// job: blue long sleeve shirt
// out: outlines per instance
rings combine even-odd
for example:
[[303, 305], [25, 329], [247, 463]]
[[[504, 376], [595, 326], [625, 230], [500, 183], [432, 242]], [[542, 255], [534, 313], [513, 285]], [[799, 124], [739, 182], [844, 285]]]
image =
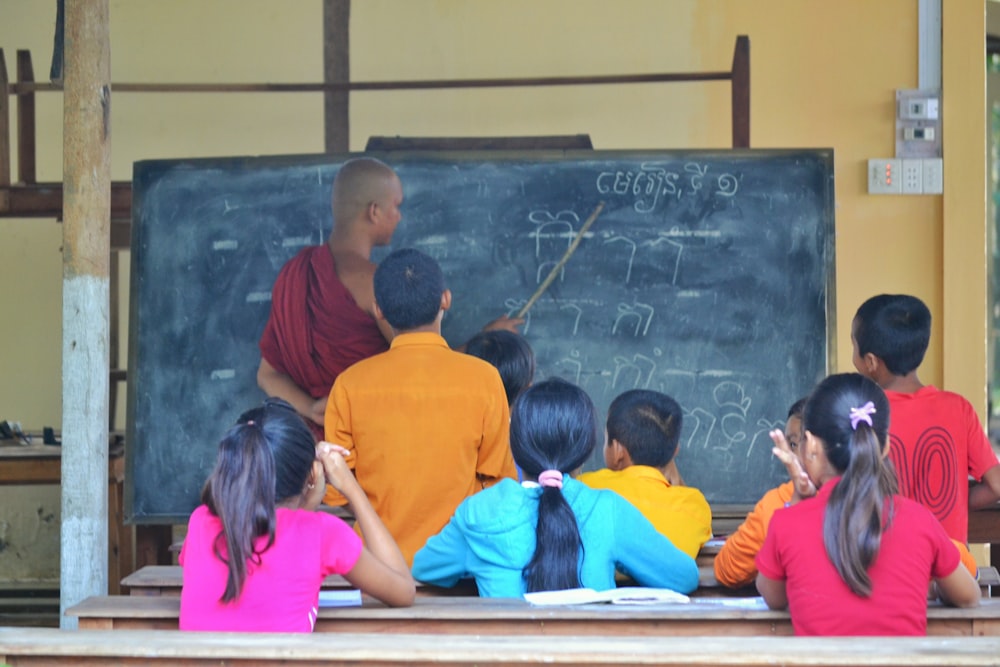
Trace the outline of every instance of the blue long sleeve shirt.
[[[450, 588], [462, 577], [474, 577], [482, 597], [520, 597], [527, 591], [521, 572], [534, 554], [538, 503], [541, 487], [523, 486], [509, 478], [462, 501], [447, 525], [415, 554], [412, 572], [417, 581]], [[692, 592], [698, 586], [698, 570], [694, 559], [679, 550], [650, 523], [634, 506], [614, 492], [592, 489], [567, 476], [562, 492], [576, 516], [583, 546], [580, 566], [581, 586], [600, 590], [614, 588], [616, 570], [634, 579], [637, 585], [670, 589], [683, 593]]]

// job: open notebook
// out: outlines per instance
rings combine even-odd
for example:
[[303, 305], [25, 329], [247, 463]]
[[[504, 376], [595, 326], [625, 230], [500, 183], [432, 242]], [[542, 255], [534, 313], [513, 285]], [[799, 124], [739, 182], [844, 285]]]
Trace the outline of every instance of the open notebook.
[[588, 588], [579, 588], [531, 593], [524, 594], [525, 600], [534, 605], [563, 605], [597, 603], [630, 604], [685, 603], [690, 601], [689, 597], [670, 589], [660, 588], [630, 587], [621, 587], [602, 591], [598, 591]]

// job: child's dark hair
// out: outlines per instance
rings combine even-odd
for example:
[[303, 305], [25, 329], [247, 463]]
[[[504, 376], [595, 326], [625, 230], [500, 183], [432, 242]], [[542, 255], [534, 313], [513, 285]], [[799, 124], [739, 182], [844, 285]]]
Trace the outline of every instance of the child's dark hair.
[[803, 412], [808, 398], [808, 396], [799, 399], [790, 406], [787, 413], [787, 419], [796, 418], [802, 419]]
[[650, 390], [636, 389], [627, 391], [615, 398], [609, 407], [607, 423], [608, 439], [618, 441], [628, 452], [633, 464], [661, 468], [672, 460], [678, 448], [682, 422], [682, 410], [678, 403], [671, 397], [663, 393]]
[[[215, 542], [215, 555], [228, 565], [229, 575], [221, 602], [229, 602], [238, 598], [246, 578], [247, 560], [258, 562], [260, 556], [274, 541], [277, 503], [300, 494], [315, 459], [315, 439], [303, 420], [286, 401], [271, 397], [261, 406], [244, 412], [221, 440], [215, 466], [202, 490], [201, 501], [221, 521], [222, 529]], [[254, 545], [255, 540], [265, 535], [269, 537], [264, 549], [258, 551]]]
[[481, 358], [497, 368], [506, 392], [508, 404], [512, 404], [519, 394], [532, 383], [535, 371], [535, 360], [533, 352], [526, 339], [517, 333], [506, 330], [493, 330], [478, 332], [466, 345], [466, 353]]
[[434, 322], [440, 310], [442, 295], [446, 288], [443, 274], [439, 265], [434, 259], [416, 249], [406, 248], [392, 252], [378, 264], [373, 278], [375, 299], [387, 322], [397, 331], [407, 331]]
[[888, 441], [889, 403], [883, 391], [874, 381], [857, 373], [834, 374], [820, 382], [810, 396], [804, 410], [803, 418], [805, 430], [822, 441], [827, 459], [842, 476], [830, 495], [824, 517], [824, 541], [827, 554], [843, 580], [854, 593], [868, 598], [873, 590], [868, 571], [878, 554], [882, 535], [891, 521], [893, 507], [891, 499], [897, 489], [896, 479], [891, 467], [884, 463], [883, 454]]
[[[527, 475], [538, 477], [543, 471], [556, 470], [567, 476], [584, 464], [594, 449], [600, 437], [600, 428], [596, 410], [589, 396], [579, 387], [560, 379], [551, 379], [532, 385], [514, 401], [510, 429], [511, 448], [515, 461]], [[575, 515], [559, 487], [543, 486], [539, 501], [535, 553], [523, 572], [528, 592], [574, 588], [581, 586], [579, 569], [582, 553], [582, 543]]]
[[870, 353], [881, 359], [893, 375], [904, 376], [917, 369], [922, 362], [929, 344], [931, 332], [931, 313], [922, 300], [910, 295], [880, 294], [869, 299], [858, 308], [853, 320], [852, 331], [860, 356]]

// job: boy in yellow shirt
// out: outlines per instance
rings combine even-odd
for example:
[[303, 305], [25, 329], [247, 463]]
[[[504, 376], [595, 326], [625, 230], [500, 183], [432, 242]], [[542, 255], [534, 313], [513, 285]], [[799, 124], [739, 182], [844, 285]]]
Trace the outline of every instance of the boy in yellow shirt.
[[610, 489], [628, 500], [645, 515], [648, 520], [680, 550], [695, 558], [703, 544], [712, 537], [711, 509], [703, 494], [697, 489], [672, 484], [667, 478], [679, 479], [673, 461], [678, 448], [682, 422], [682, 411], [676, 401], [666, 394], [649, 390], [630, 390], [617, 397], [609, 408], [607, 423], [607, 439], [604, 450], [605, 469], [579, 475], [578, 480], [595, 489]]

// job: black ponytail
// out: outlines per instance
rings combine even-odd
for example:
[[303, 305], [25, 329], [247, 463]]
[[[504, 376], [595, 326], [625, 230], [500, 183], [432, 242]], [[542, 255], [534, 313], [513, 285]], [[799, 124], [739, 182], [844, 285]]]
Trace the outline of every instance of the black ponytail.
[[[567, 477], [585, 462], [598, 442], [600, 428], [592, 401], [582, 389], [563, 380], [553, 379], [536, 384], [524, 391], [516, 400], [512, 409], [511, 432], [511, 448], [515, 460], [525, 473], [538, 478], [544, 471], [558, 471]], [[580, 587], [580, 565], [583, 548], [576, 517], [558, 486], [543, 486], [539, 501], [535, 553], [522, 572], [529, 592]]]
[[[315, 456], [314, 440], [307, 426], [288, 404], [278, 399], [268, 399], [263, 406], [246, 412], [221, 440], [216, 464], [202, 491], [201, 500], [220, 521], [223, 527], [214, 544], [215, 555], [228, 566], [227, 588], [219, 601], [225, 603], [239, 598], [246, 579], [248, 562], [259, 563], [260, 555], [274, 543], [277, 503], [300, 494]], [[268, 538], [262, 550], [255, 548], [255, 541], [266, 534]]]
[[868, 571], [879, 552], [882, 534], [891, 521], [893, 508], [892, 499], [897, 489], [895, 474], [883, 457], [888, 437], [889, 405], [884, 393], [872, 380], [858, 374], [831, 375], [819, 384], [809, 398], [804, 411], [804, 427], [822, 442], [827, 459], [842, 477], [831, 493], [825, 512], [823, 533], [826, 552], [842, 579], [855, 594], [864, 597], [871, 596], [872, 586]]

